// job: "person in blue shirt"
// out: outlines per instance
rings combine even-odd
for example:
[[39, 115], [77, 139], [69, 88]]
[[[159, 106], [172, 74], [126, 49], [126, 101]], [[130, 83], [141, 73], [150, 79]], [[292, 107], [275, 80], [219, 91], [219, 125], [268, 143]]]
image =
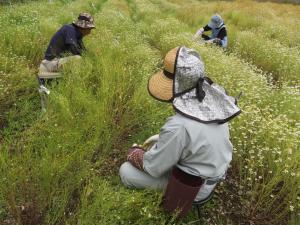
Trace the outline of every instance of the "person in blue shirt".
[[[224, 48], [226, 48], [228, 44], [227, 32], [226, 27], [223, 20], [220, 15], [216, 14], [215, 14], [211, 17], [211, 21], [205, 26], [199, 29], [194, 36], [195, 39], [201, 36], [201, 38], [205, 40], [207, 44], [215, 44]], [[206, 32], [207, 31], [211, 31], [211, 36], [208, 36], [202, 33]]]
[[83, 41], [82, 42], [83, 37], [91, 33], [91, 30], [95, 28], [94, 21], [93, 17], [88, 13], [80, 13], [78, 19], [71, 24], [64, 25], [55, 33], [51, 39], [47, 49], [45, 53], [44, 60], [41, 62], [39, 70], [39, 79], [40, 83], [44, 84], [46, 78], [54, 78], [59, 76], [59, 71], [62, 65], [68, 61], [74, 58], [80, 58], [85, 48]]

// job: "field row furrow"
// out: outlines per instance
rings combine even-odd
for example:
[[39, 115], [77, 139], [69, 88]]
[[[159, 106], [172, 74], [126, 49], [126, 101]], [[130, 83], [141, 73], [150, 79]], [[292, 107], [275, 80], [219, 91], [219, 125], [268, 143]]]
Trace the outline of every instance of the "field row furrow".
[[258, 3], [253, 1], [233, 2], [216, 2], [214, 1], [206, 3], [204, 8], [202, 3], [196, 0], [185, 1], [173, 0], [167, 0], [168, 3], [176, 7], [177, 14], [190, 25], [196, 28], [208, 22], [212, 14], [217, 12], [222, 15], [228, 28], [231, 33], [229, 37], [234, 37], [233, 33], [240, 31], [251, 30], [273, 40], [276, 39], [281, 42], [281, 44], [291, 47], [300, 47], [299, 40], [299, 32], [297, 28], [300, 20], [299, 16], [300, 6], [287, 5], [272, 3]]
[[[40, 106], [38, 102], [37, 81], [36, 77], [38, 65], [42, 58], [48, 43], [49, 39], [59, 25], [68, 21], [72, 21], [73, 17], [82, 10], [97, 11], [101, 5], [100, 3], [94, 4], [86, 3], [84, 4], [80, 1], [73, 1], [71, 5], [56, 1], [52, 4], [32, 2], [27, 4], [7, 7], [0, 17], [0, 26], [7, 28], [1, 30], [0, 34], [3, 40], [0, 44], [1, 52], [1, 56], [3, 59], [0, 69], [2, 74], [1, 79], [1, 83], [4, 87], [0, 94], [0, 102], [1, 106], [0, 119], [2, 125], [12, 130], [12, 132], [17, 132], [29, 126], [37, 117], [38, 110]], [[26, 115], [32, 115], [31, 120], [25, 120], [24, 126], [13, 126], [18, 118], [26, 117]], [[31, 96], [32, 101], [27, 101], [26, 98]], [[5, 134], [0, 131], [1, 136]], [[28, 92], [28, 96], [23, 94]], [[5, 133], [11, 133], [9, 130]], [[27, 107], [28, 111], [24, 112]], [[55, 15], [52, 14], [55, 10]]]
[[[38, 26], [37, 30], [32, 30], [32, 36], [28, 36], [26, 28], [26, 15], [33, 14], [37, 17], [31, 20], [46, 21], [50, 14], [49, 8], [57, 13], [52, 28], [60, 25], [59, 21], [66, 15], [65, 11], [74, 12], [75, 16], [81, 11], [91, 11], [95, 13], [99, 10], [104, 1], [93, 4], [78, 1], [71, 4], [63, 5], [59, 3], [52, 5], [41, 3], [31, 3], [27, 5], [13, 6], [12, 12], [5, 15], [15, 29], [15, 33], [6, 34], [8, 38], [3, 50], [8, 61], [7, 66], [0, 67], [4, 75], [5, 89], [6, 93], [2, 100], [13, 103], [13, 108], [4, 109], [8, 123], [3, 131], [4, 137], [3, 143], [1, 143], [0, 170], [5, 172], [1, 178], [0, 192], [2, 204], [6, 207], [0, 212], [0, 220], [12, 217], [16, 223], [31, 224], [40, 224], [43, 220], [47, 224], [56, 224], [65, 219], [65, 214], [73, 200], [73, 195], [79, 190], [88, 169], [83, 155], [79, 155], [80, 146], [78, 151], [71, 143], [67, 143], [63, 141], [72, 140], [76, 141], [89, 133], [84, 130], [80, 133], [73, 129], [67, 130], [69, 126], [58, 128], [58, 122], [54, 118], [59, 117], [64, 123], [70, 112], [64, 111], [60, 104], [67, 103], [64, 96], [55, 94], [55, 90], [50, 96], [49, 103], [54, 102], [58, 107], [53, 110], [49, 106], [49, 113], [41, 115], [37, 93], [37, 84], [35, 70], [29, 69], [28, 65], [36, 63], [40, 57], [35, 59], [34, 55], [41, 55], [44, 50], [35, 47], [39, 44], [46, 48], [46, 39], [51, 38], [49, 30], [44, 33], [43, 28]], [[23, 42], [18, 44], [19, 50], [14, 49], [13, 42], [19, 40], [24, 35]], [[89, 105], [93, 103], [92, 99], [86, 102]], [[60, 88], [53, 84], [51, 89]], [[68, 90], [73, 85], [69, 83]], [[21, 13], [26, 9], [27, 14]], [[42, 35], [44, 41], [40, 42]], [[88, 142], [83, 144], [88, 147]], [[72, 172], [72, 176], [67, 175]], [[29, 27], [33, 24], [29, 23]], [[13, 32], [13, 29], [8, 31]]]
[[[126, 3], [122, 1], [110, 1], [103, 7], [103, 12], [95, 14], [97, 29], [87, 41], [88, 52], [83, 58], [80, 66], [74, 64], [64, 67], [64, 78], [56, 85], [52, 85], [47, 112], [43, 117], [22, 133], [21, 137], [17, 139], [15, 146], [7, 142], [3, 145], [3, 149], [1, 170], [6, 171], [2, 178], [1, 195], [5, 201], [6, 207], [14, 217], [20, 223], [34, 223], [57, 224], [68, 220], [72, 224], [76, 223], [78, 218], [82, 219], [85, 211], [77, 205], [81, 196], [85, 194], [86, 186], [92, 178], [98, 183], [96, 178], [98, 174], [114, 175], [118, 168], [118, 163], [127, 152], [123, 150], [128, 144], [128, 140], [136, 130], [143, 130], [137, 138], [143, 139], [157, 129], [159, 120], [153, 121], [151, 126], [145, 130], [141, 127], [148, 123], [159, 111], [156, 104], [150, 103], [144, 86], [147, 81], [147, 74], [151, 73], [158, 63], [158, 55], [147, 44], [133, 22], [126, 15]], [[106, 219], [101, 216], [102, 220], [91, 222], [98, 215], [91, 215], [84, 224], [102, 224]], [[136, 216], [143, 212], [137, 211], [138, 214], [128, 215], [124, 214], [125, 218], [133, 221]], [[154, 220], [163, 221], [163, 216]], [[145, 218], [144, 221], [153, 220], [153, 218]], [[130, 210], [125, 204], [124, 209]], [[96, 205], [99, 199], [94, 199]], [[121, 14], [120, 7], [124, 7]], [[146, 197], [140, 201], [146, 201]], [[24, 209], [21, 213], [21, 205]], [[17, 168], [12, 165], [18, 164]]]
[[[298, 118], [297, 114], [291, 115], [297, 111], [290, 104], [290, 96], [287, 97], [287, 91], [274, 90], [268, 84], [263, 75], [256, 72], [248, 65], [244, 63], [233, 55], [226, 56], [222, 51], [215, 48], [211, 48], [194, 44], [189, 39], [190, 34], [186, 34], [182, 33], [186, 26], [175, 19], [171, 18], [167, 18], [166, 13], [161, 11], [159, 6], [153, 4], [149, 1], [137, 0], [137, 18], [141, 18], [139, 25], [143, 31], [150, 39], [154, 43], [164, 52], [173, 47], [184, 44], [198, 49], [205, 62], [208, 73], [211, 78], [227, 88], [231, 94], [239, 90], [243, 90], [245, 94], [240, 104], [244, 112], [239, 119], [233, 121], [231, 125], [232, 137], [235, 148], [235, 158], [231, 172], [236, 181], [239, 186], [227, 187], [223, 202], [228, 209], [229, 205], [226, 205], [226, 194], [233, 193], [242, 186], [241, 195], [235, 197], [254, 203], [259, 206], [259, 210], [250, 215], [248, 213], [250, 209], [244, 208], [241, 212], [236, 212], [238, 216], [246, 221], [253, 219], [268, 221], [273, 224], [280, 224], [283, 218], [289, 218], [290, 214], [289, 207], [286, 207], [274, 209], [273, 206], [276, 201], [294, 202], [293, 207], [295, 206], [295, 192], [300, 193], [296, 186], [300, 181], [299, 176], [296, 175], [298, 166], [294, 156], [298, 161], [300, 154], [295, 150], [299, 148], [298, 131], [298, 126], [293, 118]], [[285, 185], [282, 187], [285, 192], [279, 193], [274, 197], [272, 193], [283, 180]], [[262, 206], [269, 212], [270, 208], [275, 213], [272, 217], [265, 218]], [[286, 179], [286, 172], [291, 173], [290, 179]], [[297, 98], [295, 94], [294, 104], [297, 104]], [[280, 105], [286, 105], [278, 110]], [[222, 58], [222, 65], [218, 62]], [[286, 112], [283, 108], [289, 108]], [[290, 189], [291, 185], [296, 188]], [[286, 168], [285, 173], [282, 168]], [[294, 155], [291, 159], [290, 154]], [[242, 204], [241, 207], [247, 206]], [[289, 160], [289, 164], [285, 163]], [[287, 114], [283, 113], [284, 110]], [[238, 215], [240, 213], [244, 215]]]
[[[204, 218], [210, 224], [240, 224], [281, 225], [290, 224], [300, 211], [299, 200], [300, 196], [299, 151], [299, 94], [297, 88], [287, 87], [284, 81], [280, 89], [269, 83], [264, 73], [245, 61], [238, 54], [228, 54], [216, 47], [196, 44], [191, 38], [195, 27], [208, 21], [210, 16], [203, 7], [196, 15], [184, 14], [207, 3], [209, 13], [215, 10], [227, 12], [225, 19], [230, 20], [230, 2], [200, 2], [193, 0], [182, 1], [174, 0], [105, 0], [94, 2], [77, 0], [69, 3], [55, 2], [51, 5], [32, 3], [18, 5], [0, 16], [0, 25], [8, 28], [0, 31], [6, 43], [0, 43], [0, 60], [7, 62], [0, 65], [0, 107], [5, 106], [8, 110], [0, 108], [0, 117], [5, 114], [5, 128], [0, 139], [0, 221], [22, 224], [167, 224], [186, 224], [196, 220], [196, 215], [191, 211], [188, 217], [178, 222], [164, 214], [160, 206], [161, 194], [153, 191], [137, 191], [124, 188], [118, 177], [118, 168], [125, 159], [127, 148], [134, 142], [141, 143], [149, 136], [157, 133], [167, 117], [173, 114], [171, 105], [158, 103], [147, 94], [147, 79], [162, 66], [162, 56], [172, 48], [183, 45], [196, 49], [204, 60], [208, 76], [228, 90], [233, 97], [243, 92], [239, 104], [243, 113], [230, 123], [232, 140], [234, 147], [234, 158], [226, 181], [217, 187], [217, 193], [211, 207], [207, 207]], [[61, 24], [72, 21], [81, 11], [88, 11], [93, 14], [97, 28], [84, 40], [87, 50], [79, 63], [73, 62], [63, 68], [63, 78], [52, 84], [46, 113], [39, 117], [39, 99], [32, 89], [35, 85], [35, 70], [51, 36]], [[284, 45], [276, 42], [277, 50], [272, 51], [272, 57], [280, 57], [285, 62], [275, 61], [282, 66], [267, 70], [293, 75], [299, 68], [289, 64], [294, 53], [283, 52]], [[246, 48], [246, 40], [253, 38], [253, 31], [239, 31], [235, 39], [240, 38], [238, 49]], [[290, 8], [285, 6], [277, 12], [276, 4], [265, 4], [270, 6], [267, 17], [270, 22], [274, 10], [278, 17]], [[252, 44], [258, 54], [259, 43], [265, 36], [258, 35]], [[243, 16], [252, 3], [240, 2]], [[274, 62], [258, 55], [254, 55], [261, 62]], [[277, 18], [284, 24], [292, 20]], [[290, 15], [297, 16], [296, 11], [291, 11]], [[267, 47], [260, 51], [265, 55]], [[283, 67], [286, 63], [293, 69]], [[183, 6], [183, 2], [192, 4]], [[13, 108], [7, 106], [16, 104]]]
[[[280, 84], [284, 82], [293, 86], [299, 87], [300, 81], [298, 74], [300, 73], [300, 49], [296, 45], [289, 47], [276, 38], [280, 32], [281, 24], [277, 22], [275, 35], [270, 34], [258, 25], [245, 24], [243, 26], [235, 23], [237, 21], [232, 21], [232, 17], [227, 15], [228, 12], [221, 7], [219, 13], [223, 16], [224, 14], [225, 21], [229, 34], [229, 51], [238, 54], [246, 60], [252, 63], [260, 69], [266, 72], [270, 78]], [[163, 1], [165, 2], [153, 1], [161, 5], [162, 9], [163, 9], [173, 15], [180, 20], [190, 25], [194, 32], [209, 21], [211, 14], [204, 10], [200, 3], [184, 4], [179, 1], [172, 0], [172, 2]], [[286, 31], [282, 32], [286, 40], [300, 37], [293, 32], [294, 29], [290, 28], [289, 30], [294, 33], [289, 35]], [[258, 20], [257, 24], [260, 21], [259, 16], [253, 17], [245, 16], [245, 21], [251, 21], [253, 18]], [[240, 16], [235, 19], [239, 22], [243, 21]], [[271, 29], [270, 23], [264, 26], [269, 29]], [[292, 43], [299, 43], [299, 40], [293, 40]], [[252, 29], [245, 29], [247, 28], [252, 27]]]

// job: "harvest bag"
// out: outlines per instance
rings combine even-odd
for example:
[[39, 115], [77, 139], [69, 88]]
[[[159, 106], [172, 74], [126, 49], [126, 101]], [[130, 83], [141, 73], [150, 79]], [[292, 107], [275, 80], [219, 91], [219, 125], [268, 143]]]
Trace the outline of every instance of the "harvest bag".
[[163, 198], [163, 206], [165, 210], [170, 213], [177, 213], [177, 218], [181, 218], [185, 216], [191, 207], [194, 200], [201, 186], [205, 182], [202, 178], [188, 174], [184, 172], [176, 167], [173, 167], [172, 174], [170, 178]]

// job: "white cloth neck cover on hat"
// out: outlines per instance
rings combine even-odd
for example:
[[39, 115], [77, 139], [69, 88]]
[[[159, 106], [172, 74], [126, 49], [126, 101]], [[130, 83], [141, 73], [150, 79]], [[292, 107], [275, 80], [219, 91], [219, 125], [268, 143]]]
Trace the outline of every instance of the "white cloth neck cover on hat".
[[[195, 50], [184, 47], [181, 47], [178, 51], [176, 61], [174, 84], [173, 83], [174, 92], [173, 106], [175, 110], [185, 116], [203, 123], [223, 123], [228, 121], [239, 114], [241, 112], [236, 103], [235, 98], [227, 95], [225, 89], [218, 85], [207, 81], [204, 76], [204, 64], [199, 54]], [[201, 101], [197, 98], [196, 89], [199, 79], [200, 78], [204, 78], [204, 82], [202, 84], [202, 88], [205, 93], [203, 100]]]

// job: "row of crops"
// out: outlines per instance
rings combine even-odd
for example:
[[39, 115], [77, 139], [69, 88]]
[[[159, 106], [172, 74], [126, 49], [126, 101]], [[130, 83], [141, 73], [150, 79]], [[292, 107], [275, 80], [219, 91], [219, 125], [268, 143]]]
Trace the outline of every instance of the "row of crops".
[[[4, 224], [173, 224], [174, 220], [163, 213], [160, 207], [161, 192], [132, 190], [123, 187], [118, 177], [118, 166], [125, 160], [126, 150], [133, 142], [141, 142], [150, 135], [158, 132], [165, 119], [172, 114], [172, 107], [156, 102], [148, 96], [146, 86], [149, 76], [161, 67], [164, 54], [170, 49], [179, 45], [184, 45], [197, 49], [205, 62], [207, 72], [212, 79], [226, 88], [233, 97], [243, 90], [243, 95], [239, 103], [243, 113], [231, 123], [231, 137], [234, 147], [234, 158], [226, 181], [218, 186], [214, 200], [205, 208], [204, 218], [207, 224], [297, 224], [300, 215], [299, 132], [299, 85], [300, 59], [299, 36], [296, 27], [299, 22], [299, 6], [244, 1], [232, 2], [209, 2], [169, 0], [114, 0], [86, 1], [76, 1], [33, 2], [21, 5], [0, 8], [1, 36], [3, 40], [0, 44], [0, 85], [0, 222]], [[37, 68], [50, 37], [61, 24], [70, 23], [82, 10], [94, 14], [97, 28], [85, 40], [88, 51], [79, 65], [69, 65], [63, 70], [64, 77], [58, 84], [52, 84], [47, 113], [41, 115], [36, 76]], [[212, 14], [217, 11], [224, 17], [229, 31], [230, 48], [225, 52], [215, 47], [205, 46], [191, 40], [196, 30], [207, 22]], [[185, 224], [196, 222], [196, 214], [191, 211], [188, 217], [176, 223]]]

